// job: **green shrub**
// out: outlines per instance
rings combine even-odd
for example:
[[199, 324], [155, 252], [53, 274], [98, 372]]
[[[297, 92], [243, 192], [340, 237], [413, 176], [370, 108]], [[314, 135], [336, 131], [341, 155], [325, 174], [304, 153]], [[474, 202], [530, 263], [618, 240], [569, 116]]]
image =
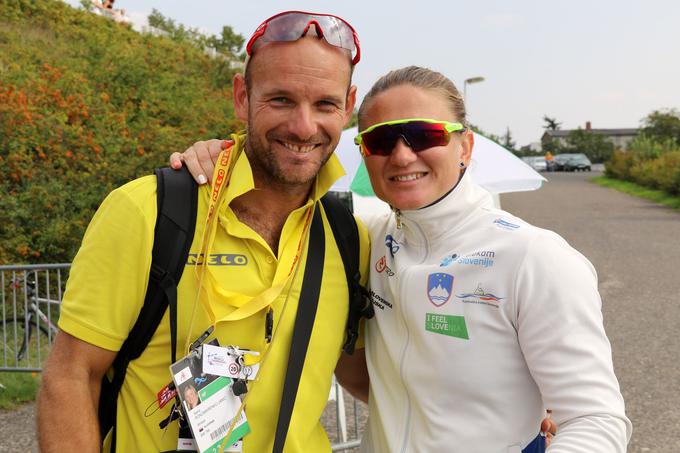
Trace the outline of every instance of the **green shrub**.
[[650, 173], [652, 174], [657, 188], [673, 195], [680, 195], [680, 150], [677, 150], [666, 153], [659, 158], [651, 161], [653, 164], [650, 168]]
[[636, 158], [642, 160], [655, 159], [668, 152], [678, 149], [678, 146], [674, 140], [669, 138], [663, 139], [659, 139], [643, 133], [634, 138], [628, 145], [628, 152]]
[[192, 44], [140, 34], [104, 18], [71, 7], [58, 0], [0, 0], [0, 194], [0, 263], [68, 262], [72, 259], [90, 217], [108, 192], [127, 181], [150, 172], [157, 166], [165, 165], [170, 151], [183, 150], [197, 139], [220, 137], [243, 126], [233, 118], [231, 99], [231, 70], [227, 62], [210, 58]]
[[623, 180], [630, 180], [630, 176], [631, 168], [636, 164], [632, 154], [621, 150], [617, 150], [612, 153], [611, 157], [605, 164], [605, 172], [606, 176]]

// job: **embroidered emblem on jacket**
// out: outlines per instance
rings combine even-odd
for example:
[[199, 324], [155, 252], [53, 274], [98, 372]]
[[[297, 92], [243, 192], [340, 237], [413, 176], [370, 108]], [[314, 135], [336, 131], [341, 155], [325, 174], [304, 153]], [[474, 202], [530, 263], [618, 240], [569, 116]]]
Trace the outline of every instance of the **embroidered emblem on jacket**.
[[463, 303], [474, 303], [493, 306], [497, 308], [503, 298], [491, 293], [484, 290], [480, 282], [474, 292], [458, 294], [457, 297], [461, 298]]
[[452, 292], [454, 279], [452, 275], [445, 273], [434, 273], [429, 275], [428, 274], [427, 287], [427, 292], [428, 298], [435, 306], [439, 307], [445, 304], [450, 298]]

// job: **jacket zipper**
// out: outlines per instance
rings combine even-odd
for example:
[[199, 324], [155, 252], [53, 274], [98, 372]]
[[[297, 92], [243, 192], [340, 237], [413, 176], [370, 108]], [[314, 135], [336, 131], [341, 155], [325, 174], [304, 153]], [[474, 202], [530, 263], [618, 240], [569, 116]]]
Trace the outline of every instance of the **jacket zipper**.
[[[400, 359], [400, 376], [406, 397], [407, 402], [406, 413], [406, 420], [404, 428], [404, 436], [402, 442], [401, 453], [406, 453], [408, 449], [408, 444], [412, 412], [411, 397], [406, 384], [405, 374], [406, 354], [409, 346], [410, 336], [405, 309], [405, 303], [400, 300], [400, 313], [402, 317], [402, 321], [406, 332], [406, 341]], [[413, 226], [424, 240], [425, 248], [425, 253], [419, 264], [422, 264], [430, 256], [430, 246], [424, 233], [417, 223], [412, 223], [409, 225]], [[402, 292], [405, 270], [397, 274], [398, 288], [397, 294], [402, 296]], [[401, 229], [403, 225], [401, 219], [401, 210], [393, 208], [396, 219], [396, 225], [397, 229]]]

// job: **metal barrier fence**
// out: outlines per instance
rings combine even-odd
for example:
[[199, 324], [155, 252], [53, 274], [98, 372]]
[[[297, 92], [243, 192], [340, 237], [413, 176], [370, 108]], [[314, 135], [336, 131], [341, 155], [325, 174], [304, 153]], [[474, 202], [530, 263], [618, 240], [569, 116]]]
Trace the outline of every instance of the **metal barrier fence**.
[[[57, 331], [60, 303], [71, 264], [59, 264], [0, 266], [1, 329], [0, 336], [0, 371], [21, 372], [40, 372]], [[341, 386], [334, 380], [329, 397], [329, 401], [322, 421], [332, 442], [332, 451], [347, 451], [358, 447], [366, 413], [366, 407], [344, 392]]]
[[[332, 451], [344, 451], [353, 449], [359, 447], [362, 433], [362, 429], [366, 421], [367, 409], [365, 405], [344, 392], [343, 388], [334, 379], [325, 413], [322, 421], [332, 442]], [[333, 426], [335, 426], [335, 432], [331, 431]]]
[[30, 265], [0, 266], [0, 295], [2, 304], [0, 314], [1, 319], [0, 346], [0, 371], [41, 371], [51, 344], [57, 332], [56, 326], [59, 314], [59, 307], [70, 264], [49, 264], [45, 265]]

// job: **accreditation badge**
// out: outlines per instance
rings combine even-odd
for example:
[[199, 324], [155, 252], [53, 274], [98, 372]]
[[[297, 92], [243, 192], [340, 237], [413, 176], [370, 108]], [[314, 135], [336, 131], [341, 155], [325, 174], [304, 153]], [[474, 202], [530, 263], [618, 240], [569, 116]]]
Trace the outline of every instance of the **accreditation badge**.
[[[242, 349], [236, 346], [220, 347], [215, 345], [207, 344], [203, 346], [203, 370], [207, 373], [237, 379], [254, 380], [258, 373], [260, 365], [259, 360], [259, 352], [246, 349]], [[248, 363], [245, 357], [250, 357], [253, 363]]]
[[[233, 445], [245, 436], [250, 430], [244, 411], [240, 411], [241, 399], [232, 392], [233, 380], [228, 377], [215, 375], [203, 372], [200, 348], [173, 364], [170, 368], [182, 407], [194, 439], [196, 450], [202, 453], [217, 451], [229, 433], [226, 445]], [[230, 446], [224, 451], [240, 451], [236, 445], [233, 450]]]

